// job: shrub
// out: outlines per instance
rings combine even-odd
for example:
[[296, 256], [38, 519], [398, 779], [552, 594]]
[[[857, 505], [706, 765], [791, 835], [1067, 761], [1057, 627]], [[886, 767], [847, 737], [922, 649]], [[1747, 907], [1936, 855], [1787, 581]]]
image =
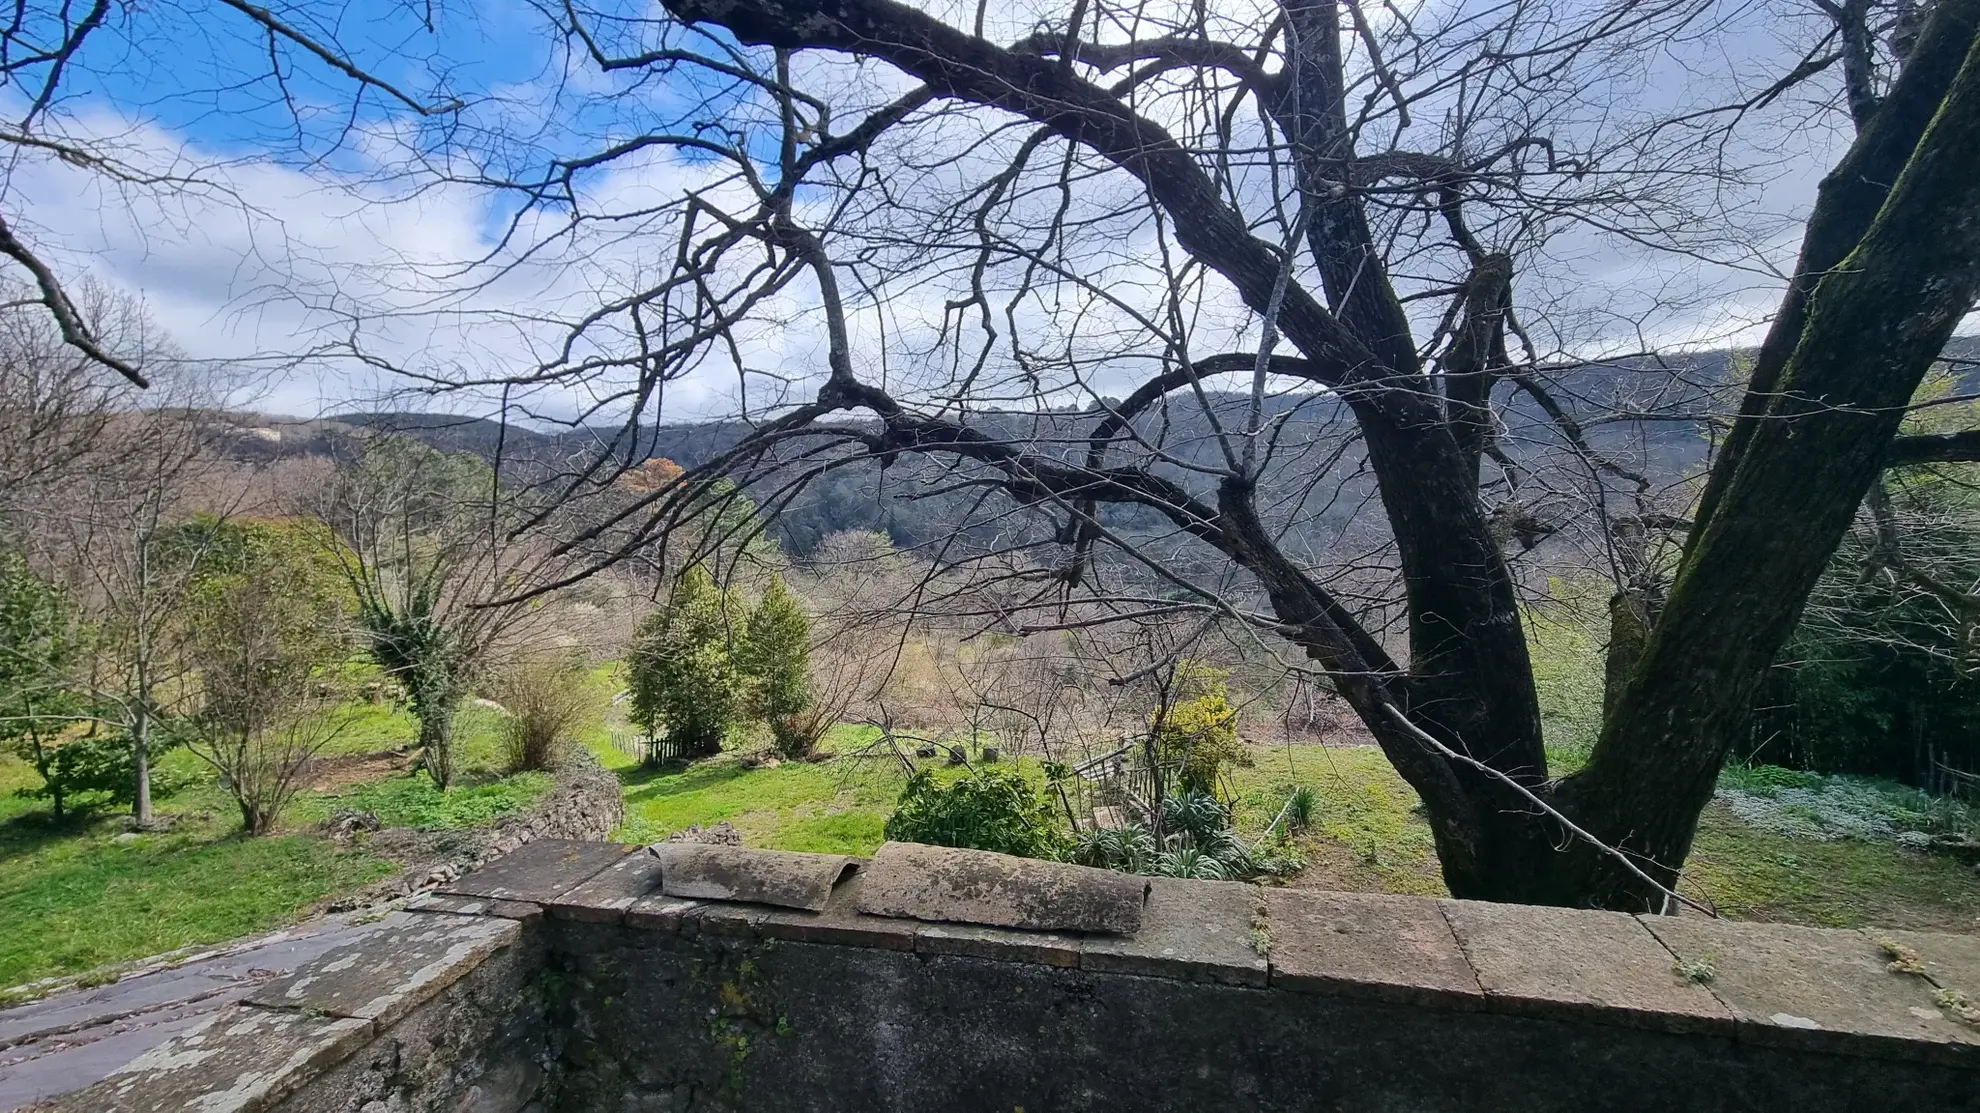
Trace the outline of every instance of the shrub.
[[701, 564], [687, 568], [676, 580], [668, 603], [641, 622], [626, 662], [632, 719], [652, 739], [664, 735], [681, 752], [702, 757], [718, 752], [729, 729], [740, 719], [745, 685], [731, 653], [731, 636], [743, 624], [732, 594], [718, 585]]
[[1152, 722], [1156, 759], [1165, 779], [1173, 782], [1182, 793], [1214, 795], [1222, 779], [1225, 767], [1250, 765], [1251, 759], [1237, 737], [1237, 712], [1231, 705], [1221, 676], [1202, 669], [1191, 683], [1201, 694], [1176, 703]]
[[976, 849], [1037, 858], [1057, 857], [1063, 842], [1049, 806], [1035, 785], [1014, 769], [974, 769], [944, 784], [930, 769], [917, 770], [908, 781], [883, 832], [888, 839]]
[[290, 705], [277, 720], [261, 722], [247, 731], [219, 727], [187, 739], [187, 747], [221, 773], [221, 783], [233, 797], [240, 812], [245, 832], [251, 836], [272, 832], [285, 806], [304, 788], [315, 757], [342, 733], [349, 720], [332, 712], [329, 701], [305, 701]]
[[314, 695], [320, 689], [334, 689], [335, 672], [348, 653], [343, 632], [349, 597], [334, 568], [290, 528], [266, 523], [230, 522], [211, 527], [212, 548], [191, 592], [189, 649], [198, 680], [200, 710], [182, 732], [188, 750], [219, 772], [222, 785], [234, 796], [248, 835], [271, 831], [283, 807], [302, 788], [315, 755], [339, 735], [346, 720], [327, 714], [332, 698]]
[[87, 809], [93, 806], [128, 804], [134, 796], [135, 775], [130, 742], [121, 732], [108, 731], [61, 738], [40, 737], [30, 759], [43, 784], [16, 790], [21, 797], [50, 800], [57, 819], [67, 810]]
[[[31, 762], [44, 783], [15, 790], [22, 798], [59, 800], [68, 811], [87, 811], [99, 807], [129, 806], [134, 800], [136, 783], [133, 743], [128, 735], [121, 731], [92, 729], [86, 732], [71, 731], [59, 737], [42, 736], [38, 753]], [[154, 767], [151, 785], [153, 798], [163, 799], [189, 786], [192, 776]], [[176, 723], [154, 731], [150, 748], [154, 759], [183, 743], [184, 732]]]
[[749, 684], [747, 709], [751, 717], [762, 720], [769, 728], [777, 750], [788, 758], [806, 758], [818, 744], [822, 723], [806, 713], [815, 705], [810, 672], [810, 621], [781, 578], [775, 576], [749, 619], [746, 634], [738, 652], [739, 665]]
[[512, 661], [497, 677], [493, 695], [508, 713], [502, 727], [510, 772], [553, 769], [575, 733], [587, 728], [599, 717], [598, 698], [582, 661], [574, 657], [530, 656]]

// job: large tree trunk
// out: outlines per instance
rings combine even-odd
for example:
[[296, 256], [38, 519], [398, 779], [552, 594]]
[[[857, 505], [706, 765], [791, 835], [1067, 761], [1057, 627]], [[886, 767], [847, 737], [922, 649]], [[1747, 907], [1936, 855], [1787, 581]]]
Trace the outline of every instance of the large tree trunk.
[[1820, 183], [1817, 203], [1806, 227], [1796, 271], [1754, 364], [1738, 418], [1719, 454], [1700, 500], [1693, 539], [1701, 535], [1706, 521], [1715, 514], [1745, 450], [1780, 394], [1786, 367], [1801, 343], [1816, 285], [1855, 249], [1888, 199], [1889, 190], [1906, 165], [1964, 63], [1976, 26], [1980, 26], [1980, 0], [1939, 0], [1914, 45], [1900, 77], [1878, 111], [1864, 123], [1849, 151]]
[[[1716, 505], [1698, 529], [1631, 681], [1617, 699], [1586, 770], [1562, 785], [1555, 798], [1587, 828], [1655, 863], [1653, 872], [1668, 881], [1684, 860], [1723, 759], [1745, 727], [1755, 692], [1800, 616], [1806, 597], [1845, 533], [1923, 376], [1980, 293], [1980, 39], [1969, 25], [1959, 30], [1967, 47], [1963, 65], [1881, 210], [1859, 243], [1813, 288], [1798, 344], [1739, 453], [1715, 464]], [[1660, 898], [1640, 881], [1586, 850], [1561, 855], [1566, 886], [1587, 903], [1612, 907], [1654, 906]]]
[[[1338, 0], [1286, 3], [1290, 82], [1300, 93], [1286, 111], [1312, 219], [1307, 237], [1331, 306], [1281, 279], [1280, 258], [1225, 201], [1191, 154], [1162, 129], [1058, 59], [1000, 48], [890, 0], [665, 0], [681, 19], [720, 23], [744, 43], [838, 50], [885, 60], [926, 83], [933, 95], [1009, 110], [1101, 155], [1138, 180], [1172, 220], [1178, 246], [1224, 278], [1254, 312], [1268, 315], [1305, 357], [1301, 374], [1332, 389], [1353, 409], [1396, 544], [1406, 586], [1410, 659], [1403, 670], [1330, 594], [1282, 551], [1258, 516], [1252, 474], [1221, 480], [1213, 511], [1179, 488], [1162, 488], [1164, 513], [1256, 576], [1286, 634], [1326, 667], [1401, 773], [1422, 796], [1451, 892], [1462, 897], [1631, 908], [1661, 907], [1663, 894], [1534, 806], [1538, 796], [1602, 839], [1651, 861], [1662, 879], [1673, 879], [1746, 706], [1883, 457], [1902, 406], [1973, 296], [1977, 132], [1971, 18], [1980, 0], [1946, 0], [1925, 30], [1906, 73], [1820, 197], [1798, 277], [1756, 379], [1749, 419], [1719, 463], [1679, 581], [1617, 698], [1588, 770], [1560, 784], [1548, 782], [1532, 677], [1513, 583], [1478, 502], [1477, 461], [1483, 430], [1454, 427], [1445, 402], [1471, 403], [1490, 366], [1462, 366], [1455, 400], [1432, 391], [1347, 172], [1355, 157], [1344, 115]], [[822, 408], [872, 403], [889, 428], [880, 452], [938, 445], [1001, 461], [968, 430], [899, 413], [883, 393], [854, 382], [839, 354]], [[1096, 471], [1047, 483], [1027, 460], [1026, 494], [1091, 489]]]

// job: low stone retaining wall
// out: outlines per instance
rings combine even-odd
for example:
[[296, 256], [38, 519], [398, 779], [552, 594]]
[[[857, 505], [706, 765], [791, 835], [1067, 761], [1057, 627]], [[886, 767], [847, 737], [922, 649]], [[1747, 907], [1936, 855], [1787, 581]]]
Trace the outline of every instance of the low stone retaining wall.
[[361, 909], [447, 885], [461, 876], [540, 838], [597, 841], [606, 839], [625, 822], [623, 788], [617, 777], [582, 748], [574, 747], [564, 764], [555, 772], [555, 784], [524, 813], [503, 818], [484, 831], [423, 832], [399, 828], [381, 834], [394, 840], [389, 844], [372, 843], [375, 850], [406, 865], [403, 873], [336, 902], [331, 911]]
[[512, 834], [525, 829], [531, 838], [555, 838], [579, 840], [603, 840], [624, 823], [623, 788], [618, 778], [581, 747], [573, 746], [571, 755], [557, 772], [555, 787], [543, 798], [538, 800], [527, 815], [497, 824], [497, 834]]
[[645, 1113], [730, 1110], [1711, 1110], [1980, 1110], [1980, 1030], [1956, 1014], [1958, 1000], [1980, 998], [1980, 937], [1841, 931], [1158, 879], [1141, 879], [983, 854], [888, 844], [873, 861], [682, 845], [654, 853], [597, 843], [539, 840], [422, 900], [371, 937], [275, 983], [199, 1031], [181, 1036], [60, 1107], [93, 1113], [184, 1109], [297, 1113]]

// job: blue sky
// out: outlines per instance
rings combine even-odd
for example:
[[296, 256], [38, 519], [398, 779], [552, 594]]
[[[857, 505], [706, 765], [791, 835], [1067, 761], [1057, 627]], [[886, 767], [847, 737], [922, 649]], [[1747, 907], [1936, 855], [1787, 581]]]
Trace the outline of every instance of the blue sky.
[[[49, 159], [10, 167], [0, 207], [70, 273], [89, 273], [138, 296], [184, 349], [197, 357], [255, 360], [266, 372], [256, 406], [301, 415], [338, 409], [407, 386], [406, 380], [359, 366], [297, 356], [343, 339], [351, 314], [362, 314], [366, 344], [398, 363], [437, 375], [534, 362], [557, 338], [538, 318], [573, 315], [646, 275], [667, 242], [635, 223], [623, 237], [598, 232], [464, 293], [456, 263], [488, 253], [515, 210], [514, 196], [435, 182], [429, 173], [408, 173], [411, 155], [472, 147], [508, 169], [540, 166], [549, 154], [577, 154], [668, 117], [715, 123], [727, 109], [692, 106], [710, 87], [673, 77], [641, 85], [580, 65], [571, 76], [542, 12], [517, 0], [456, 4], [428, 4], [375, 1], [275, 4], [276, 13], [416, 98], [462, 97], [467, 144], [445, 144], [433, 130], [456, 121], [423, 121], [373, 90], [353, 101], [354, 83], [288, 43], [277, 50], [282, 81], [271, 76], [268, 37], [242, 14], [210, 0], [166, 0], [123, 9], [93, 39], [65, 82], [59, 126], [149, 168], [194, 173], [202, 184], [189, 192], [124, 187]], [[1559, 245], [1561, 284], [1634, 296], [1657, 290], [1703, 294], [1693, 320], [1665, 322], [1663, 336], [1735, 337], [1775, 296], [1766, 281], [1569, 237]], [[586, 199], [633, 210], [705, 185], [706, 159], [655, 152], [588, 178]], [[816, 368], [823, 343], [815, 317], [799, 299], [760, 337], [751, 357], [773, 368]], [[1787, 165], [1775, 167], [1762, 204], [1784, 214], [1806, 204], [1832, 136], [1801, 135]], [[679, 386], [674, 417], [719, 413], [732, 401], [725, 378], [712, 373]], [[887, 75], [867, 70], [862, 96], [887, 88]], [[940, 293], [911, 287], [900, 292], [905, 304]], [[561, 214], [548, 212], [530, 227], [541, 233]], [[1686, 75], [1665, 77], [1674, 97]]]

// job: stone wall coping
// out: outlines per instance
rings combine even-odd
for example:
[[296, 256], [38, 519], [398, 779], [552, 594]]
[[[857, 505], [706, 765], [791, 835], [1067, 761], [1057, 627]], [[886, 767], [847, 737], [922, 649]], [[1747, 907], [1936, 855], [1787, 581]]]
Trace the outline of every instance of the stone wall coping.
[[[1488, 1012], [1727, 1039], [1814, 1053], [1920, 1061], [1980, 1071], [1980, 1029], [1956, 1015], [1952, 1002], [1980, 1000], [1980, 938], [1934, 933], [1835, 929], [1253, 886], [1241, 883], [1122, 876], [1139, 893], [1134, 931], [1033, 930], [961, 921], [1024, 880], [1004, 868], [1005, 855], [981, 855], [999, 882], [944, 919], [942, 907], [922, 905], [922, 918], [875, 914], [888, 900], [888, 872], [852, 857], [819, 911], [735, 901], [684, 898], [663, 892], [664, 859], [617, 846], [543, 840], [411, 910], [393, 914], [379, 930], [328, 953], [54, 1107], [92, 1113], [181, 1108], [238, 1113], [268, 1109], [529, 932], [557, 933], [559, 920], [763, 944], [853, 947], [1036, 965], [1096, 974], [1213, 982], [1268, 993], [1316, 994], [1454, 1011]], [[723, 859], [725, 870], [764, 868], [775, 884], [818, 870], [818, 857], [756, 851]], [[973, 852], [942, 849], [943, 861], [966, 867]]]
[[200, 1113], [262, 1113], [343, 1062], [418, 1008], [461, 980], [496, 953], [516, 944], [531, 925], [503, 914], [491, 906], [474, 910], [395, 912], [376, 930], [330, 951], [133, 1060], [97, 1084], [58, 1100], [52, 1108], [63, 1113], [157, 1113], [169, 1110], [196, 1110]]
[[820, 912], [827, 904], [834, 885], [855, 861], [847, 855], [768, 851], [721, 845], [685, 843], [656, 843], [647, 853], [658, 868], [661, 892], [680, 898], [740, 901]]
[[868, 878], [859, 895], [861, 912], [921, 920], [1026, 929], [1131, 935], [1141, 929], [1147, 879], [1113, 871], [981, 851], [890, 841], [879, 848], [867, 869]]
[[[1980, 1069], [1980, 1031], [1945, 1008], [1945, 990], [1980, 1000], [1980, 938], [1946, 934], [1830, 929], [1398, 896], [1260, 887], [1242, 883], [1121, 876], [1124, 883], [1147, 893], [1134, 931], [1029, 930], [980, 921], [1025, 878], [1005, 869], [1006, 855], [890, 843], [884, 850], [897, 864], [918, 860], [935, 848], [947, 864], [983, 859], [998, 883], [958, 901], [951, 914], [938, 902], [946, 883], [927, 886], [915, 895], [917, 916], [878, 914], [895, 899], [897, 879], [881, 860], [855, 860], [820, 912], [742, 902], [669, 897], [656, 885], [635, 897], [616, 887], [593, 907], [581, 907], [584, 886], [552, 904], [553, 917], [622, 923], [635, 929], [780, 942], [875, 948], [1241, 986], [1736, 1039], [1816, 1052], [1916, 1059]], [[780, 873], [803, 865], [776, 863], [777, 851], [754, 851], [733, 861], [766, 863]], [[1898, 969], [1885, 943], [1916, 957], [1917, 974]], [[1810, 984], [1828, 985], [1822, 1010], [1806, 1004]], [[1854, 979], [1837, 986], [1838, 969]]]

